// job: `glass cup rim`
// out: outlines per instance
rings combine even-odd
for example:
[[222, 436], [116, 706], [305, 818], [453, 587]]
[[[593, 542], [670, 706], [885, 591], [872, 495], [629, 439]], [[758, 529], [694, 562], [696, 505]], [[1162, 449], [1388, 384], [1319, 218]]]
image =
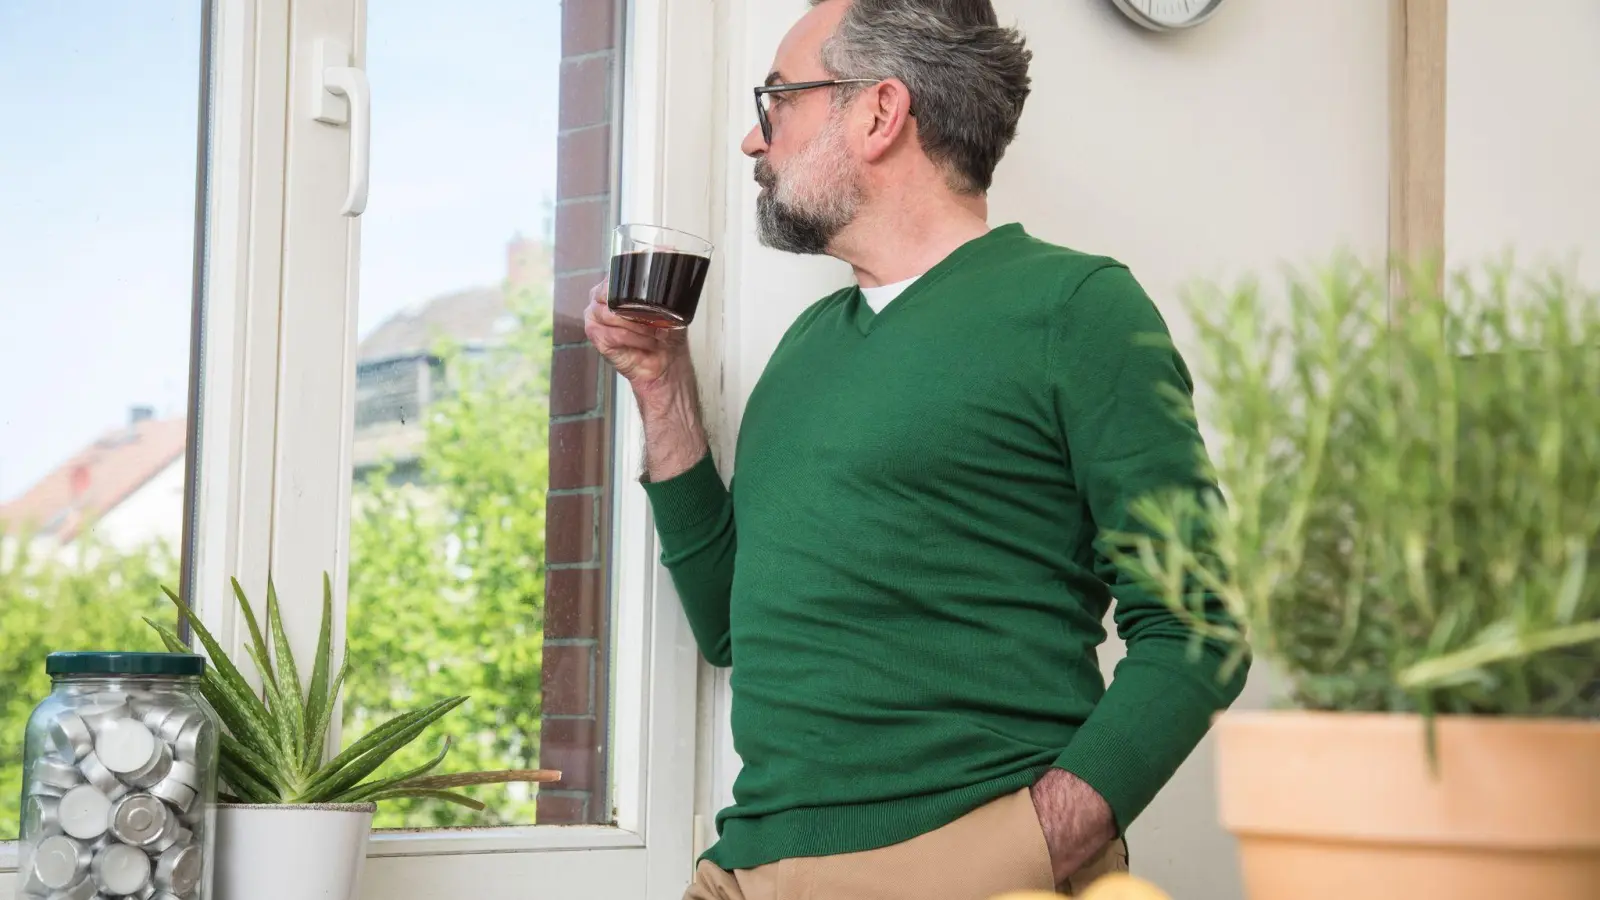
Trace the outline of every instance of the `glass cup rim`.
[[628, 240], [638, 244], [649, 243], [630, 236], [627, 232], [634, 229], [651, 231], [691, 241], [700, 246], [693, 249], [681, 246], [675, 246], [670, 249], [676, 252], [681, 252], [710, 258], [715, 250], [715, 246], [711, 241], [692, 233], [670, 227], [641, 222], [619, 223], [613, 230], [614, 237], [623, 240]]

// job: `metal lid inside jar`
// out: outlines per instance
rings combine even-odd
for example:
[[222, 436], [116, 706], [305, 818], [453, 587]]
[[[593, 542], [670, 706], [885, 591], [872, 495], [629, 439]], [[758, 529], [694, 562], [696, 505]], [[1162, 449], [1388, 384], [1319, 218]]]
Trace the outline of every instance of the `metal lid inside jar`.
[[197, 654], [134, 652], [71, 651], [50, 653], [46, 658], [46, 673], [52, 676], [65, 675], [113, 675], [136, 676], [201, 676], [205, 669], [205, 658]]

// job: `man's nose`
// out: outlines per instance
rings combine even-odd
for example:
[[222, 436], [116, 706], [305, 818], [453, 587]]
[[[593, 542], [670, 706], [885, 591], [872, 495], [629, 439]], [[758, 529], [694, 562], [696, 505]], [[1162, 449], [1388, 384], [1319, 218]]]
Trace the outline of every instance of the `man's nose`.
[[761, 133], [761, 128], [757, 125], [752, 127], [745, 137], [741, 145], [741, 152], [752, 158], [758, 158], [767, 152], [768, 146]]

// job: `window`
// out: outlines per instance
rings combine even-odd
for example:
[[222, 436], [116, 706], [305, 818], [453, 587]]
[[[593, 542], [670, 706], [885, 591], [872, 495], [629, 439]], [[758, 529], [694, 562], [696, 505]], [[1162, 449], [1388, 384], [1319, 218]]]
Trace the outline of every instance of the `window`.
[[[366, 71], [383, 93], [383, 115], [374, 121], [370, 207], [362, 222], [359, 262], [348, 631], [353, 672], [343, 713], [347, 740], [431, 695], [464, 694], [473, 698], [452, 716], [451, 765], [473, 769], [559, 768], [564, 780], [533, 793], [525, 783], [473, 791], [490, 809], [481, 813], [434, 802], [397, 802], [380, 810], [377, 827], [611, 823], [606, 773], [608, 606], [610, 384], [578, 329], [555, 321], [556, 252], [564, 283], [598, 280], [611, 206], [611, 116], [605, 97], [614, 61], [610, 16], [597, 19], [583, 45], [567, 48], [594, 61], [573, 77], [601, 93], [596, 103], [562, 102], [562, 7], [560, 1], [477, 0], [447, 9], [432, 3], [374, 3], [367, 15]], [[405, 765], [424, 763], [438, 748], [418, 742], [401, 753]], [[479, 60], [473, 65], [440, 66], [440, 59]], [[558, 183], [558, 145], [566, 165]]]
[[[515, 3], [493, 0], [454, 5], [318, 0], [257, 31], [283, 30], [289, 64], [279, 314], [270, 566], [279, 586], [291, 637], [309, 647], [316, 631], [316, 584], [328, 570], [353, 663], [342, 741], [396, 706], [451, 693], [475, 696], [446, 730], [456, 739], [448, 766], [559, 768], [564, 780], [538, 790], [476, 789], [491, 814], [477, 818], [431, 804], [386, 809], [371, 845], [362, 890], [366, 897], [452, 897], [468, 882], [484, 900], [524, 896], [530, 884], [556, 897], [679, 897], [693, 870], [696, 655], [657, 555], [642, 489], [614, 473], [638, 471], [641, 442], [636, 414], [614, 401], [613, 379], [582, 339], [581, 314], [589, 287], [603, 277], [614, 211], [656, 219], [671, 202], [709, 217], [709, 194], [663, 187], [664, 150], [692, 158], [706, 131], [658, 121], [668, 20], [710, 31], [705, 9], [671, 19], [664, 0]], [[358, 65], [372, 86], [371, 173], [352, 168], [353, 128], [309, 117], [318, 66]], [[370, 174], [368, 205], [360, 218], [339, 215], [354, 177]], [[710, 104], [709, 54], [684, 64]]]
[[[477, 789], [493, 816], [468, 820], [432, 806], [388, 809], [370, 846], [363, 897], [454, 898], [470, 883], [478, 900], [527, 896], [678, 898], [694, 868], [697, 655], [658, 557], [639, 471], [641, 426], [581, 334], [586, 290], [603, 276], [609, 226], [618, 217], [710, 229], [713, 171], [665, 178], [674, 161], [713, 159], [711, 7], [682, 0], [475, 0], [471, 3], [219, 0], [168, 1], [151, 20], [187, 15], [187, 44], [159, 48], [118, 23], [153, 7], [91, 15], [76, 4], [31, 1], [0, 12], [0, 102], [54, 110], [34, 86], [40, 53], [108, 60], [86, 98], [127, 83], [141, 59], [188, 60], [187, 181], [160, 191], [163, 202], [194, 217], [197, 84], [209, 95], [201, 266], [188, 239], [158, 261], [156, 204], [140, 205], [142, 233], [107, 233], [105, 260], [127, 261], [136, 236], [139, 262], [200, 274], [204, 305], [193, 358], [198, 456], [186, 481], [193, 596], [211, 628], [241, 648], [242, 631], [225, 585], [233, 576], [258, 593], [270, 572], [279, 587], [287, 633], [299, 653], [315, 646], [323, 572], [333, 576], [336, 638], [347, 638], [353, 661], [341, 745], [390, 705], [453, 692], [474, 694], [473, 712], [445, 720], [456, 745], [447, 767], [535, 765], [563, 770], [564, 781], [537, 791]], [[140, 146], [117, 129], [175, 130], [147, 85], [116, 106], [71, 116], [8, 115], [7, 121], [82, 122], [83, 133], [54, 155], [37, 127], [21, 143], [40, 160], [25, 176], [30, 207], [0, 211], [0, 228], [28, 233], [73, 206], [41, 187], [62, 159], [82, 162], [58, 182], [94, 185], [86, 203], [104, 217], [118, 196], [153, 196], [154, 185], [98, 182], [114, 148]], [[142, 342], [122, 364], [118, 391], [173, 368], [177, 396], [115, 398], [119, 420], [126, 405], [184, 406], [193, 292], [184, 279], [159, 294], [177, 325], [176, 343]], [[57, 248], [65, 282], [105, 272], [103, 287], [61, 295], [85, 330], [126, 351], [108, 296], [127, 289], [111, 265], [88, 266]], [[325, 67], [358, 68], [372, 87], [370, 143], [363, 144], [342, 96], [319, 101]], [[662, 117], [668, 86], [704, 105], [695, 115]], [[360, 217], [341, 214], [360, 176], [370, 174], [369, 204]], [[0, 842], [0, 897], [14, 889], [14, 847]], [[33, 368], [9, 373], [12, 384], [51, 385]], [[16, 281], [9, 260], [0, 281], [9, 310]], [[74, 251], [93, 228], [92, 214], [73, 231]], [[701, 317], [714, 324], [717, 295], [709, 289]], [[8, 177], [18, 141], [0, 147]], [[51, 358], [52, 373], [87, 364]], [[88, 408], [57, 393], [51, 404]]]
[[0, 5], [0, 119], [10, 124], [0, 147], [0, 247], [0, 446], [0, 842], [17, 837], [22, 728], [32, 707], [49, 689], [42, 658], [54, 649], [162, 649], [141, 616], [171, 617], [158, 586], [180, 587], [183, 574], [192, 425], [197, 414], [191, 376], [191, 331], [201, 312], [195, 280], [196, 202], [202, 76], [205, 66], [201, 0], [122, 4], [27, 0]]

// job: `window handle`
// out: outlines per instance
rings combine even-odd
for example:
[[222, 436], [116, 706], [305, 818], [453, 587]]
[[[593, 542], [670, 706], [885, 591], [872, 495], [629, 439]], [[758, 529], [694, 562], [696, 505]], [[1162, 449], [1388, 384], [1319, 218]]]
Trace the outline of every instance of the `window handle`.
[[[348, 192], [340, 213], [348, 217], [357, 217], [363, 213], [367, 203], [370, 168], [370, 87], [364, 70], [352, 66], [348, 46], [341, 41], [321, 38], [316, 44], [313, 62], [314, 83], [313, 116], [316, 121], [334, 125], [349, 123], [351, 134], [349, 164]], [[348, 101], [348, 110], [333, 100], [340, 96]]]

